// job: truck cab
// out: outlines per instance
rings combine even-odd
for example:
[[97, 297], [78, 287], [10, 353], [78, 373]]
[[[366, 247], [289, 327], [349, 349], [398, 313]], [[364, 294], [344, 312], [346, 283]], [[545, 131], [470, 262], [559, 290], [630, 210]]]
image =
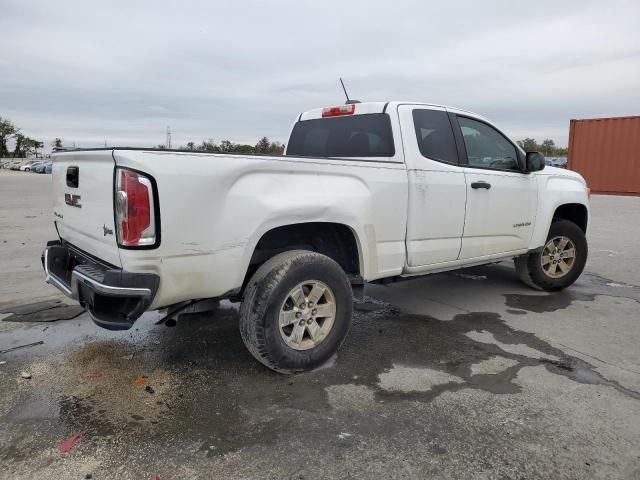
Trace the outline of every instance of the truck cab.
[[[294, 127], [287, 151], [288, 155], [351, 156], [404, 165], [407, 176], [406, 235], [406, 254], [403, 275], [445, 270], [456, 266], [482, 263], [486, 260], [524, 254], [541, 246], [553, 218], [567, 214], [557, 211], [558, 207], [572, 205], [572, 219], [586, 231], [588, 214], [588, 193], [584, 180], [576, 173], [554, 168], [546, 168], [539, 161], [534, 171], [527, 163], [527, 153], [484, 117], [464, 110], [439, 105], [410, 102], [390, 102], [386, 103], [369, 103], [313, 110], [303, 113]], [[328, 127], [321, 119], [342, 117], [343, 125], [337, 125], [324, 137]], [[333, 130], [350, 138], [337, 140]], [[363, 125], [350, 130], [347, 125], [351, 123]], [[318, 144], [321, 137], [325, 138], [326, 146]], [[318, 124], [316, 131], [306, 124]], [[405, 207], [398, 205], [398, 215]], [[386, 125], [373, 127], [376, 122]]]

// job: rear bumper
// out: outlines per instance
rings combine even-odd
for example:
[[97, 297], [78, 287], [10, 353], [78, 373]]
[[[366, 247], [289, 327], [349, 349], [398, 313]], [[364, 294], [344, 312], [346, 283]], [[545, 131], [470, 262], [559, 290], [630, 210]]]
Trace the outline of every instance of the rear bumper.
[[57, 241], [48, 242], [42, 257], [47, 282], [55, 286], [68, 296], [76, 300], [86, 308], [94, 322], [101, 327], [112, 330], [125, 330], [130, 328], [133, 324], [151, 305], [159, 286], [159, 276], [149, 273], [130, 273], [103, 263], [68, 244]]

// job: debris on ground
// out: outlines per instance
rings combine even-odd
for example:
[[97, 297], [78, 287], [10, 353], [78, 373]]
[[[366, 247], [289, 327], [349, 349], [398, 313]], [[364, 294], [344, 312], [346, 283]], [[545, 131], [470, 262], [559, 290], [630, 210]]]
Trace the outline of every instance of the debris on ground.
[[453, 273], [453, 275], [459, 277], [459, 278], [475, 280], [486, 280], [488, 276], [484, 275], [476, 275], [461, 273]]
[[59, 320], [69, 320], [75, 318], [86, 311], [84, 308], [78, 305], [68, 305], [59, 300], [51, 300], [49, 301], [38, 302], [30, 304], [7, 307], [1, 310], [0, 313], [10, 313], [14, 314], [2, 319], [6, 322], [51, 322]]
[[0, 350], [0, 354], [6, 353], [20, 349], [38, 345], [44, 344], [44, 341], [37, 341], [39, 342], [35, 342], [27, 344], [17, 346], [9, 348], [4, 350]]
[[133, 382], [132, 386], [135, 388], [140, 388], [144, 386], [148, 383], [148, 378], [146, 377], [139, 377]]
[[145, 388], [145, 391], [151, 394], [154, 394], [155, 392], [155, 391], [151, 386], [147, 385]]
[[59, 444], [57, 448], [60, 453], [64, 454], [69, 453], [72, 448], [74, 447], [84, 434], [84, 431], [76, 434]]
[[86, 378], [92, 380], [93, 380], [97, 379], [101, 377], [101, 374], [98, 372], [89, 372], [86, 374]]
[[22, 305], [16, 305], [4, 307], [0, 310], [0, 314], [4, 314], [11, 313], [20, 315], [24, 315], [56, 307], [62, 304], [62, 300], [48, 300], [50, 301], [45, 301]]
[[574, 367], [566, 360], [565, 359], [557, 360], [545, 358], [541, 358], [540, 361], [542, 363], [550, 364], [567, 371], [573, 371]]
[[613, 282], [610, 282], [606, 283], [607, 286], [619, 288], [633, 288], [633, 285], [624, 284]]
[[32, 377], [31, 373], [27, 372], [21, 372], [21, 377], [24, 379], [31, 379]]

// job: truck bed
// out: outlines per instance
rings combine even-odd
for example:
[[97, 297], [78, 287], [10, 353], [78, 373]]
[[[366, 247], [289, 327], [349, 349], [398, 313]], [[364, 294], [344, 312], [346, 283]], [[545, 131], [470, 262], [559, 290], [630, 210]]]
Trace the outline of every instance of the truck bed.
[[[405, 257], [404, 232], [406, 223], [407, 179], [403, 163], [387, 160], [228, 154], [132, 148], [75, 150], [55, 155], [53, 172], [54, 192], [54, 217], [61, 239], [89, 254], [125, 270], [159, 275], [162, 280], [151, 308], [157, 308], [189, 299], [223, 296], [241, 288], [254, 249], [263, 234], [276, 227], [292, 223], [342, 222], [357, 233], [358, 238], [368, 238], [370, 245], [362, 245], [361, 255], [366, 255], [365, 279], [373, 279], [401, 273]], [[132, 249], [117, 247], [113, 205], [115, 167], [131, 169], [150, 176], [157, 190], [158, 244], [152, 248]], [[79, 168], [79, 186], [73, 189], [67, 185], [66, 178], [69, 167]], [[80, 195], [81, 208], [65, 202], [65, 195]]]

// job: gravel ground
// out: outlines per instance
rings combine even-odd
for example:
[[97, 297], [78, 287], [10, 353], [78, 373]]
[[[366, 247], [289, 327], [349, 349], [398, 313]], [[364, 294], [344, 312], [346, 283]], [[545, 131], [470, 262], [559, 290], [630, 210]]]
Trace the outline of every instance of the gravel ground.
[[[157, 313], [146, 313], [129, 332], [111, 332], [99, 329], [83, 314], [73, 319], [50, 322], [13, 322], [0, 312], [0, 351], [35, 341], [44, 343], [0, 355], [0, 478], [138, 479], [211, 478], [240, 479], [502, 478], [525, 479], [640, 478], [640, 252], [640, 198], [596, 196], [592, 198], [591, 254], [586, 272], [572, 288], [555, 294], [537, 293], [519, 284], [509, 262], [422, 278], [387, 286], [369, 286], [365, 301], [357, 304], [353, 326], [345, 345], [329, 364], [311, 373], [289, 376], [275, 374], [253, 360], [244, 348], [237, 327], [237, 305], [225, 302], [213, 313], [183, 316], [175, 328], [154, 325]], [[44, 283], [39, 256], [46, 241], [56, 237], [49, 211], [51, 176], [0, 171], [0, 311], [16, 310], [14, 306], [62, 300], [55, 289]]]

